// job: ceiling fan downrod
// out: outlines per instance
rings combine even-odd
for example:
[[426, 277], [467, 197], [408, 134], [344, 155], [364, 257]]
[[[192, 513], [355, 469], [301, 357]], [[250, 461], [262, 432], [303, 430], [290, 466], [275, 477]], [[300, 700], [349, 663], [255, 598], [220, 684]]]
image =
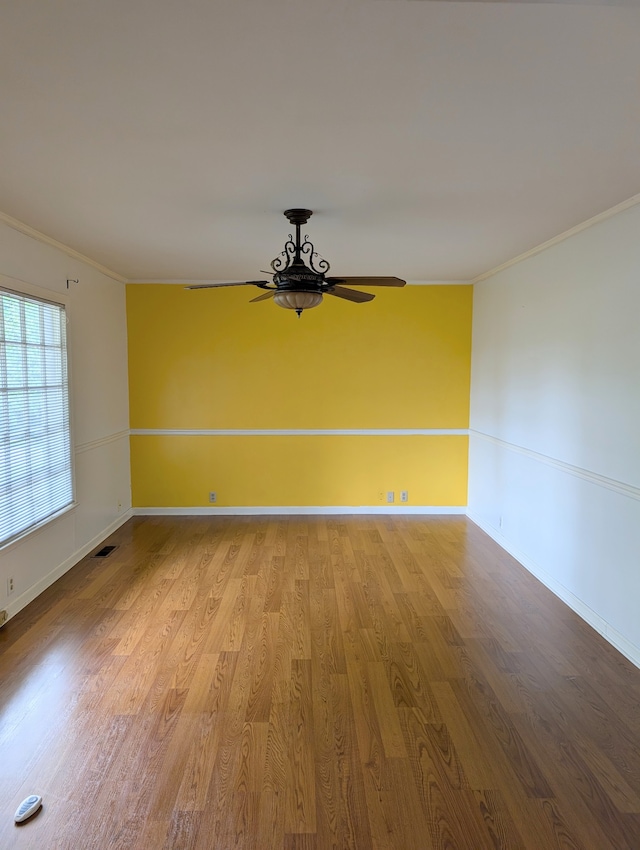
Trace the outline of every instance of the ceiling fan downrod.
[[295, 226], [296, 230], [295, 236], [296, 260], [300, 260], [300, 230], [301, 226], [307, 223], [312, 214], [311, 210], [295, 208], [284, 211], [285, 216], [291, 224]]

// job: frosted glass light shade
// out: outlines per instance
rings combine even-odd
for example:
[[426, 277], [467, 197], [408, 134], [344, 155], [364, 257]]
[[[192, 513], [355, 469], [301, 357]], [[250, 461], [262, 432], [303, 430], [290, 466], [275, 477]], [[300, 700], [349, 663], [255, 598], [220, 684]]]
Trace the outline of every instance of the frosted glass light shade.
[[317, 306], [322, 302], [323, 298], [322, 294], [318, 292], [306, 291], [287, 291], [283, 292], [277, 292], [274, 296], [274, 300], [277, 305], [289, 309], [299, 311], [312, 308]]

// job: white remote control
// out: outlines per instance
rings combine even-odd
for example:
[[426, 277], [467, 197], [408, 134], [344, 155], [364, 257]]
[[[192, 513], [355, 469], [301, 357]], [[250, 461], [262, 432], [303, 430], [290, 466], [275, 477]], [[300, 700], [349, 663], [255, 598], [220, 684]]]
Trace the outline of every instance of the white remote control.
[[36, 795], [31, 795], [22, 802], [16, 811], [14, 818], [16, 823], [21, 823], [33, 815], [42, 806], [42, 796]]

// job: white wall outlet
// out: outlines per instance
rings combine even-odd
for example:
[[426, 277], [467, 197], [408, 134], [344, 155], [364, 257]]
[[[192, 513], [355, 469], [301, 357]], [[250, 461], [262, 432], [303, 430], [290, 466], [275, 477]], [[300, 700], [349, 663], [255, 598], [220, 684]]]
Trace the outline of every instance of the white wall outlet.
[[395, 494], [394, 491], [388, 491], [387, 494], [387, 503], [394, 503], [395, 498]]
[[409, 500], [409, 495], [407, 490], [403, 490], [402, 492], [401, 490], [401, 502], [408, 502]]
[[7, 596], [12, 595], [15, 589], [14, 583], [14, 579], [13, 577], [9, 577], [8, 579], [7, 577]]
[[212, 503], [216, 503], [217, 501], [217, 493], [213, 491], [209, 491], [209, 502]]

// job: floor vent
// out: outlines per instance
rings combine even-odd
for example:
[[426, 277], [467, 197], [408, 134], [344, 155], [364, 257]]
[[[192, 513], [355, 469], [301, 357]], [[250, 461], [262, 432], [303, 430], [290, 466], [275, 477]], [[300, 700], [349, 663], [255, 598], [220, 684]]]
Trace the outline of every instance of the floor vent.
[[109, 556], [118, 546], [105, 546], [91, 557], [100, 558], [104, 558]]

